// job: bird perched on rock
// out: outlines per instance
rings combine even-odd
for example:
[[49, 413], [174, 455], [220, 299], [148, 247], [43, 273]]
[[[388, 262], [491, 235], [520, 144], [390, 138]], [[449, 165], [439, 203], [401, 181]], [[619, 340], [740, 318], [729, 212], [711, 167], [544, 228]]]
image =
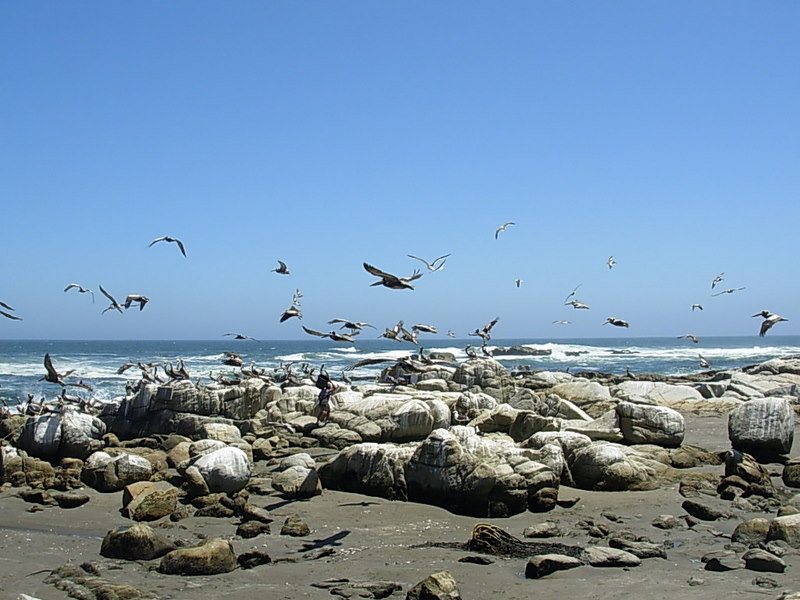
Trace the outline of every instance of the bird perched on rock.
[[151, 247], [155, 244], [162, 241], [167, 242], [176, 243], [178, 246], [182, 254], [186, 257], [186, 253], [184, 245], [181, 240], [168, 236], [163, 236], [153, 240], [148, 247]]
[[515, 222], [507, 222], [502, 225], [496, 229], [494, 237], [498, 240], [499, 233], [506, 231], [509, 226], [514, 225], [515, 225]]
[[239, 340], [249, 340], [258, 341], [256, 339], [246, 335], [239, 333], [225, 333], [227, 334], [223, 334], [223, 336], [232, 336], [234, 339]]
[[[12, 320], [22, 320], [22, 318], [4, 311], [0, 310], [0, 315]], [[14, 312], [12, 311], [16, 310], [4, 302], [0, 301], [0, 305], [8, 311]]]
[[465, 346], [464, 350], [466, 354], [469, 358], [477, 358], [478, 356], [475, 352], [471, 345], [470, 346], [469, 344]]
[[[450, 254], [446, 254], [435, 259], [430, 263], [423, 259], [419, 257], [412, 255], [406, 255], [409, 257], [421, 261], [426, 267], [430, 271], [437, 271], [442, 269], [446, 261], [446, 258], [450, 256]], [[436, 264], [441, 261], [438, 265]]]
[[289, 275], [290, 271], [288, 270], [287, 266], [283, 261], [279, 260], [278, 259], [279, 267], [275, 269], [270, 270], [273, 272], [284, 275]]
[[113, 309], [118, 311], [118, 312], [122, 313], [122, 307], [110, 293], [108, 293], [100, 284], [99, 288], [101, 292], [109, 299], [111, 303], [108, 307], [103, 310], [101, 314]]
[[479, 336], [483, 341], [483, 345], [491, 339], [490, 331], [499, 320], [499, 317], [497, 317], [488, 323], [481, 329], [477, 329], [467, 335], [474, 336]]
[[739, 291], [747, 288], [744, 287], [741, 287], [737, 288], [730, 288], [726, 289], [714, 294], [711, 295], [713, 296], [717, 296], [725, 294], [731, 294], [737, 291]]
[[326, 333], [319, 332], [308, 328], [303, 325], [303, 330], [307, 333], [311, 335], [330, 338], [332, 341], [339, 342], [345, 342], [354, 343], [355, 341], [353, 336], [358, 334], [354, 333], [349, 335], [347, 334], [341, 334], [334, 331]]
[[91, 293], [93, 304], [95, 300], [93, 291], [91, 289], [85, 288], [80, 285], [76, 283], [70, 283], [65, 287], [63, 291], [66, 292], [71, 289], [76, 288], [79, 293]]
[[629, 327], [629, 323], [623, 320], [613, 317], [609, 317], [602, 325], [609, 324], [618, 327], [625, 327], [625, 328]]
[[763, 310], [751, 316], [754, 317], [760, 316], [764, 318], [760, 328], [759, 335], [763, 337], [772, 326], [779, 322], [783, 321], [787, 321], [789, 320], [780, 316], [781, 315], [774, 314], [767, 310]]
[[124, 304], [124, 308], [127, 309], [131, 307], [135, 303], [139, 303], [139, 311], [143, 310], [144, 306], [149, 302], [149, 298], [143, 295], [137, 294], [128, 294]]
[[692, 334], [686, 334], [681, 336], [677, 336], [677, 339], [689, 339], [695, 344], [699, 342], [699, 338], [696, 336]]
[[714, 278], [711, 284], [711, 288], [714, 289], [716, 285], [722, 281], [723, 281], [724, 277], [724, 272], [721, 272]]
[[382, 279], [369, 285], [376, 286], [380, 285], [392, 289], [414, 289], [410, 282], [419, 278], [423, 275], [416, 269], [411, 276], [404, 278], [400, 278], [394, 275], [385, 272], [365, 262], [362, 267], [371, 274]]

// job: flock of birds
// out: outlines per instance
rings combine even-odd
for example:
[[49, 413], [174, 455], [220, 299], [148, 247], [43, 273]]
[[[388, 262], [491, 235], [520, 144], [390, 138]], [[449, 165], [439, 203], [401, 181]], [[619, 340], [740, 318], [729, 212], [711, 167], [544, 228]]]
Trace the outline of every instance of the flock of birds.
[[[378, 329], [369, 323], [340, 318], [328, 320], [329, 325], [340, 325], [339, 329], [323, 332], [303, 326], [303, 331], [308, 335], [330, 339], [335, 342], [354, 343], [365, 327]], [[363, 267], [369, 274], [377, 278], [370, 286], [381, 286], [394, 290], [414, 290], [412, 283], [422, 277], [421, 269], [415, 269], [410, 276], [401, 277], [364, 262]], [[409, 332], [401, 319], [391, 328], [387, 328], [377, 337], [412, 343], [419, 346], [419, 335], [425, 333], [437, 334], [438, 330], [435, 326], [419, 323], [412, 326]], [[120, 313], [137, 305], [140, 312], [151, 299], [141, 294], [131, 293], [121, 303], [100, 284], [99, 289], [110, 303], [101, 313], [114, 310]], [[46, 375], [41, 379], [62, 385], [91, 388], [81, 381], [77, 383], [68, 383], [64, 380], [71, 372], [59, 373], [54, 369], [50, 357], [45, 355]], [[487, 344], [491, 337], [491, 331], [500, 318], [495, 318], [481, 328], [477, 328], [467, 335], [481, 338], [480, 348], [483, 355], [489, 357], [492, 353]], [[292, 318], [302, 319], [301, 303], [302, 293], [298, 288], [293, 295], [290, 306], [278, 317], [281, 324]], [[763, 337], [775, 324], [788, 319], [763, 309], [751, 317], [763, 317], [758, 334]], [[419, 261], [429, 273], [441, 271], [451, 254], [446, 254], [429, 261], [417, 256], [408, 254], [409, 258]], [[577, 310], [589, 310], [590, 306], [576, 297], [580, 284], [565, 297], [563, 304]], [[160, 242], [176, 244], [183, 257], [187, 256], [185, 245], [180, 239], [165, 235], [150, 241], [148, 248]], [[184, 365], [180, 362], [178, 367], [163, 365], [164, 373], [170, 378], [189, 378]], [[0, 315], [11, 320], [23, 320], [11, 306], [0, 300]], [[94, 291], [77, 283], [69, 283], [63, 291], [77, 290], [79, 294], [90, 294], [94, 303]], [[241, 358], [236, 352], [226, 353], [223, 363], [242, 367]], [[608, 317], [602, 324], [625, 328], [630, 326], [629, 322], [616, 317]], [[278, 260], [278, 267], [270, 271], [286, 276], [291, 274], [285, 261]], [[495, 240], [516, 223], [509, 220], [497, 228], [494, 233]], [[732, 294], [745, 289], [744, 286], [713, 291], [712, 296]], [[228, 332], [222, 335], [238, 340], [259, 340], [245, 334]], [[154, 379], [148, 365], [136, 364], [142, 371], [144, 380]], [[712, 292], [724, 279], [724, 272], [720, 272], [711, 282]], [[691, 333], [676, 337], [687, 339], [696, 344], [700, 339]], [[613, 269], [618, 262], [610, 255], [606, 262], [608, 269]], [[698, 355], [701, 367], [710, 368], [710, 364], [702, 355]], [[464, 350], [469, 357], [478, 356], [470, 344]], [[571, 320], [554, 320], [552, 324], [569, 325]], [[705, 309], [700, 303], [690, 305], [692, 311]], [[521, 286], [523, 279], [515, 279], [516, 288]], [[448, 329], [447, 337], [455, 337], [455, 333]], [[420, 348], [419, 357], [424, 356]]]

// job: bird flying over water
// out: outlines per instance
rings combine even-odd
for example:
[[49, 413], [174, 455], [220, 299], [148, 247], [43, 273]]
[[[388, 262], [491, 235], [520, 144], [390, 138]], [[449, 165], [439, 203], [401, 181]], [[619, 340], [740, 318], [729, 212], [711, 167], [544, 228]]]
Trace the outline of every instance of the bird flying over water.
[[686, 334], [681, 336], [677, 336], [677, 339], [682, 339], [682, 338], [686, 339], [690, 339], [695, 344], [699, 342], [699, 338], [696, 336], [692, 334]]
[[124, 304], [124, 308], [127, 309], [131, 307], [135, 303], [139, 303], [139, 311], [143, 310], [144, 306], [149, 302], [149, 298], [143, 295], [137, 294], [128, 294]]
[[416, 324], [412, 326], [412, 331], [417, 331], [434, 334], [438, 333], [438, 329], [434, 326], [420, 323], [421, 324]]
[[695, 309], [704, 310], [703, 306], [700, 304], [693, 304], [692, 303], [691, 308], [693, 312]]
[[158, 242], [162, 241], [176, 243], [184, 257], [186, 257], [186, 253], [184, 245], [181, 240], [168, 236], [163, 236], [153, 240], [148, 247], [151, 247]]
[[499, 233], [506, 231], [507, 228], [512, 225], [515, 225], [515, 222], [506, 222], [498, 228], [496, 229], [495, 234], [495, 239], [498, 239]]
[[[0, 310], [0, 315], [12, 320], [22, 320], [22, 318], [4, 311]], [[4, 302], [0, 301], [0, 305], [8, 311], [14, 312], [12, 311], [16, 310]]]
[[416, 269], [411, 276], [404, 278], [400, 278], [394, 275], [385, 272], [365, 262], [363, 264], [364, 269], [371, 274], [382, 279], [369, 285], [374, 286], [380, 285], [392, 289], [414, 289], [410, 282], [419, 278], [423, 275]]
[[334, 331], [326, 333], [319, 332], [308, 328], [303, 326], [303, 330], [307, 333], [311, 335], [330, 338], [332, 341], [339, 342], [347, 342], [354, 343], [355, 341], [353, 336], [358, 334], [341, 334]]
[[452, 330], [448, 330], [446, 335], [448, 336], [446, 337], [451, 337], [451, 338], [456, 336], [456, 335]]
[[226, 333], [222, 335], [225, 336], [232, 336], [234, 339], [239, 340], [249, 340], [258, 341], [256, 339], [246, 335], [239, 333]]
[[609, 317], [602, 325], [609, 324], [619, 327], [625, 327], [625, 328], [629, 327], [629, 323], [621, 319], [613, 317]]
[[278, 268], [270, 270], [272, 271], [270, 272], [275, 272], [279, 274], [285, 275], [289, 275], [290, 273], [285, 262], [278, 260], [279, 266]]
[[81, 387], [89, 391], [93, 391], [92, 387], [80, 381], [77, 383], [67, 383], [62, 380], [67, 377], [75, 371], [74, 369], [68, 371], [62, 374], [58, 373], [54, 367], [49, 353], [46, 353], [44, 359], [44, 365], [47, 373], [38, 380], [42, 382], [42, 380], [61, 385], [62, 387], [69, 386]]
[[780, 316], [781, 315], [774, 314], [767, 310], [763, 310], [751, 316], [754, 317], [760, 316], [764, 318], [760, 328], [759, 335], [763, 337], [772, 326], [779, 322], [783, 321], [787, 321], [789, 320]]
[[79, 293], [91, 293], [93, 304], [95, 300], [93, 290], [85, 288], [80, 285], [76, 283], [70, 283], [65, 287], [63, 291], [66, 292], [73, 288], [77, 288]]
[[103, 310], [101, 314], [113, 309], [118, 311], [118, 312], [122, 313], [122, 307], [110, 293], [108, 293], [100, 284], [99, 288], [101, 292], [109, 299], [111, 303], [108, 307]]
[[724, 272], [720, 272], [713, 280], [711, 286], [713, 290], [717, 284], [721, 282], [724, 278]]
[[574, 307], [572, 308], [579, 309], [590, 309], [590, 307], [586, 304], [577, 300], [572, 300], [568, 302], [565, 302], [565, 305], [570, 305]]
[[[409, 257], [421, 261], [426, 267], [430, 271], [437, 271], [442, 269], [446, 261], [446, 258], [450, 256], [450, 254], [446, 254], [435, 259], [430, 263], [423, 259], [419, 257], [412, 255], [406, 255]], [[437, 265], [437, 261], [443, 261]]]
[[714, 296], [718, 296], [724, 294], [731, 294], [737, 291], [739, 291], [747, 288], [744, 287], [741, 287], [737, 288], [730, 288], [726, 289], [714, 294], [711, 295]]
[[491, 339], [490, 331], [499, 320], [499, 317], [497, 317], [485, 325], [482, 329], [477, 329], [467, 335], [481, 337], [484, 344]]
[[375, 326], [365, 322], [357, 322], [339, 318], [335, 318], [328, 321], [328, 324], [332, 324], [341, 323], [340, 330], [345, 328], [350, 329], [353, 331], [359, 331], [363, 329], [363, 327], [370, 327], [376, 330]]
[[698, 356], [700, 360], [700, 366], [707, 369], [711, 368], [711, 365], [709, 361], [702, 356], [702, 355], [698, 354]]

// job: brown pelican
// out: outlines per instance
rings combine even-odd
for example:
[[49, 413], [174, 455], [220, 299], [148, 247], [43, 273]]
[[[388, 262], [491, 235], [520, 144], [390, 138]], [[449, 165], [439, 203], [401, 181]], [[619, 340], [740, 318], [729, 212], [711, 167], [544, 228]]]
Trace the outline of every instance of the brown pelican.
[[249, 340], [258, 341], [256, 339], [246, 335], [239, 333], [225, 333], [227, 334], [223, 334], [223, 336], [232, 336], [234, 339], [239, 340]]
[[695, 309], [704, 310], [703, 306], [700, 304], [693, 304], [692, 303], [691, 308], [693, 312]]
[[382, 271], [379, 269], [364, 262], [363, 267], [371, 274], [382, 279], [369, 285], [373, 286], [382, 285], [391, 289], [415, 289], [410, 283], [423, 275], [416, 269], [411, 276], [404, 278], [398, 278], [398, 277]]
[[570, 305], [574, 307], [572, 308], [579, 309], [590, 309], [590, 307], [584, 303], [577, 300], [572, 300], [568, 302], [565, 302], [565, 305]]
[[499, 321], [499, 317], [496, 317], [495, 319], [488, 323], [481, 329], [477, 329], [467, 335], [480, 337], [483, 341], [482, 343], [484, 344], [491, 339], [490, 332], [494, 325]]
[[[407, 256], [420, 261], [424, 264], [429, 271], [437, 271], [442, 269], [446, 261], [446, 258], [450, 256], [450, 254], [446, 254], [435, 259], [430, 263], [423, 259], [419, 257], [412, 255], [407, 255]], [[438, 266], [437, 261], [442, 261]]]
[[713, 290], [717, 284], [721, 282], [724, 278], [724, 272], [720, 272], [713, 280], [711, 286]]
[[623, 320], [613, 317], [609, 317], [602, 325], [609, 324], [619, 327], [625, 327], [625, 328], [629, 327], [629, 323]]
[[743, 287], [741, 287], [737, 288], [731, 288], [723, 290], [720, 292], [711, 295], [714, 296], [718, 296], [724, 294], [731, 294], [737, 291], [739, 291], [747, 288]]
[[144, 306], [149, 302], [149, 298], [143, 295], [135, 294], [128, 294], [124, 304], [124, 308], [126, 309], [130, 308], [132, 304], [137, 303], [139, 304], [139, 311], [143, 310]]
[[100, 284], [99, 288], [102, 293], [109, 299], [111, 303], [108, 307], [103, 310], [101, 314], [106, 312], [106, 311], [114, 309], [121, 313], [122, 313], [122, 307], [111, 294], [109, 294]]
[[64, 288], [64, 292], [66, 292], [73, 288], [77, 288], [79, 293], [90, 293], [92, 297], [93, 304], [95, 300], [94, 298], [94, 294], [92, 290], [85, 288], [80, 285], [76, 283], [70, 283]]
[[425, 324], [416, 324], [412, 326], [412, 330], [421, 332], [434, 334], [438, 333], [438, 329], [434, 326]]
[[303, 330], [307, 333], [311, 335], [330, 338], [332, 341], [339, 342], [345, 342], [354, 343], [355, 341], [353, 335], [358, 335], [354, 333], [349, 335], [347, 334], [341, 334], [334, 331], [326, 333], [322, 333], [308, 328], [303, 326]]
[[273, 272], [284, 275], [289, 275], [290, 271], [288, 270], [287, 266], [283, 261], [279, 260], [278, 259], [279, 267], [275, 269], [270, 270]]
[[482, 345], [481, 346], [481, 351], [483, 355], [489, 358], [493, 358], [493, 351], [489, 350], [485, 344], [484, 344]]
[[774, 314], [767, 310], [763, 310], [751, 316], [754, 317], [760, 316], [764, 318], [760, 328], [759, 335], [763, 337], [772, 326], [777, 323], [783, 321], [787, 321], [789, 320], [780, 316], [781, 315]]
[[280, 318], [281, 324], [290, 318], [295, 317], [302, 320], [302, 313], [298, 305], [292, 304], [289, 308], [285, 309]]
[[476, 358], [478, 357], [471, 345], [469, 345], [469, 344], [465, 346], [464, 350], [466, 354], [469, 358]]
[[698, 356], [700, 360], [700, 366], [707, 369], [711, 368], [711, 365], [709, 361], [702, 356], [702, 355], [698, 354]]
[[340, 329], [346, 328], [354, 331], [358, 330], [359, 331], [365, 327], [370, 327], [376, 330], [375, 326], [365, 322], [356, 322], [344, 319], [339, 318], [335, 318], [328, 321], [328, 324], [342, 323]]
[[238, 353], [232, 352], [225, 352], [222, 361], [226, 365], [239, 367], [243, 366], [243, 361]]
[[696, 336], [692, 334], [686, 334], [681, 336], [677, 336], [677, 339], [682, 339], [682, 338], [686, 339], [690, 339], [695, 344], [699, 342], [699, 338]]
[[[22, 320], [22, 318], [4, 311], [0, 310], [0, 315], [12, 320]], [[12, 312], [16, 310], [4, 302], [0, 301], [0, 305], [7, 310]]]
[[148, 247], [152, 247], [155, 243], [163, 241], [168, 242], [172, 242], [177, 244], [182, 254], [186, 257], [186, 253], [185, 248], [181, 240], [168, 236], [163, 236], [153, 240]]
[[410, 342], [416, 345], [420, 345], [417, 339], [419, 332], [415, 330], [413, 333], [410, 332], [404, 328], [401, 328], [400, 333], [402, 340]]
[[388, 339], [392, 339], [398, 341], [402, 341], [398, 337], [403, 329], [404, 322], [401, 319], [392, 329], [386, 328], [385, 329], [384, 333], [377, 337], [384, 337]]
[[609, 269], [613, 268], [616, 263], [616, 262], [613, 256], [610, 256], [607, 261], [607, 265]]
[[42, 382], [42, 380], [61, 385], [62, 387], [69, 386], [81, 387], [89, 391], [93, 391], [92, 387], [80, 381], [77, 383], [67, 383], [62, 380], [67, 377], [76, 370], [73, 369], [61, 374], [57, 372], [52, 363], [49, 353], [46, 353], [44, 359], [44, 366], [47, 372], [47, 373], [38, 380]]
[[514, 225], [515, 225], [515, 222], [506, 222], [498, 228], [496, 229], [494, 238], [497, 240], [500, 232], [504, 232], [509, 226]]

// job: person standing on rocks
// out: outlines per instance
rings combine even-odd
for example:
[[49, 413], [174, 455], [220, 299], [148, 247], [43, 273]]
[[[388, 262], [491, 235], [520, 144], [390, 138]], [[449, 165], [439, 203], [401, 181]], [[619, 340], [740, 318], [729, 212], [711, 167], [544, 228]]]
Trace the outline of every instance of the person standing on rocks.
[[332, 381], [328, 380], [325, 385], [321, 390], [318, 396], [316, 409], [315, 410], [317, 417], [317, 426], [327, 422], [330, 416], [330, 397], [334, 387]]

